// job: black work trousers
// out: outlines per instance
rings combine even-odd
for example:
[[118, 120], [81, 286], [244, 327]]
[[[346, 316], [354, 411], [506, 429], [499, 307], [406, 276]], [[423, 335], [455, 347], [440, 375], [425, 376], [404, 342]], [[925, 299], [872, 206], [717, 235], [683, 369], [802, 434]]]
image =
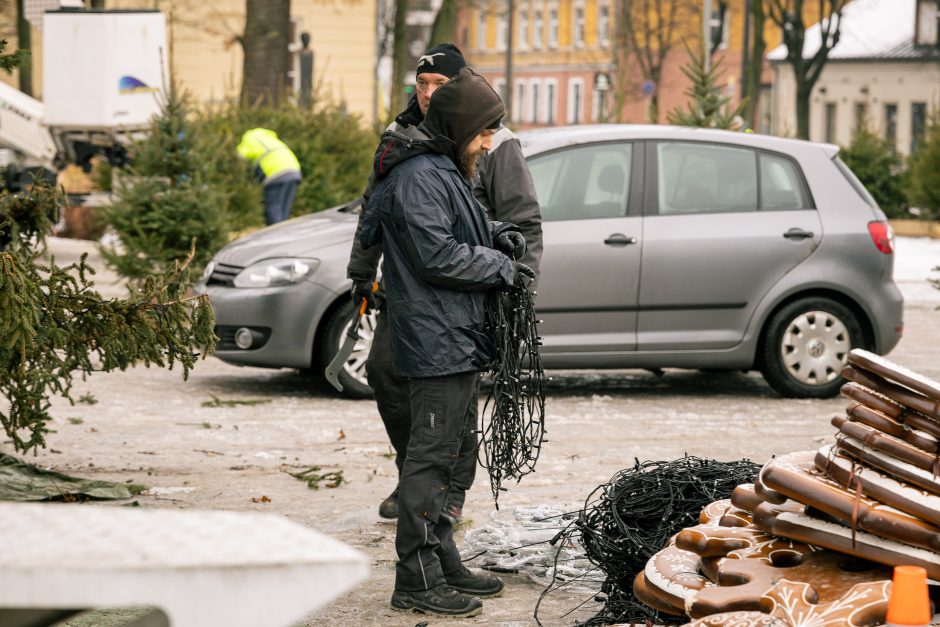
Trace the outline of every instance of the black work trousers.
[[427, 590], [445, 582], [445, 576], [458, 572], [461, 566], [461, 558], [454, 540], [454, 531], [450, 517], [443, 515], [450, 508], [462, 509], [467, 489], [472, 485], [476, 469], [479, 372], [409, 380], [411, 428], [400, 477], [399, 512], [396, 540], [398, 559], [395, 589], [405, 591]]
[[[373, 390], [379, 413], [390, 441], [396, 454], [395, 461], [400, 477], [408, 448], [412, 424], [412, 414], [409, 379], [395, 375], [392, 363], [390, 335], [387, 312], [383, 308], [378, 310], [376, 325], [366, 365], [367, 379]], [[470, 489], [476, 470], [476, 458], [462, 459], [463, 464], [454, 474], [453, 479], [462, 495]], [[459, 520], [462, 513], [463, 499], [449, 498], [445, 511], [452, 520]], [[479, 384], [474, 391], [474, 403], [478, 397]]]

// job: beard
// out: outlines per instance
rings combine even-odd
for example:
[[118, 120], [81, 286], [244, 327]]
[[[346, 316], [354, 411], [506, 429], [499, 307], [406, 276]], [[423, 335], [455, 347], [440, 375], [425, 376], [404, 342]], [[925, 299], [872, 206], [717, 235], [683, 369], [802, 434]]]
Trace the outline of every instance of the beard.
[[471, 180], [476, 176], [477, 172], [478, 161], [484, 151], [471, 152], [468, 150], [462, 153], [457, 164], [459, 170], [467, 180]]

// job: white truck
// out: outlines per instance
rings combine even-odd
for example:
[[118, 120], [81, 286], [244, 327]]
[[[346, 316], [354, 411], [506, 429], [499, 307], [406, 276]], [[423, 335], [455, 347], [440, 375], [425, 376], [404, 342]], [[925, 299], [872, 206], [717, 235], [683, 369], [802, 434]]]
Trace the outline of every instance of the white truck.
[[42, 74], [43, 78], [42, 101], [37, 100], [4, 83], [0, 83], [0, 167], [6, 167], [5, 185], [13, 190], [29, 183], [36, 174], [52, 176], [68, 163], [75, 163], [88, 170], [92, 156], [101, 155], [118, 165], [126, 158], [126, 145], [147, 131], [152, 117], [160, 111], [161, 99], [169, 83], [166, 21], [162, 13], [155, 10], [55, 10], [43, 14]]

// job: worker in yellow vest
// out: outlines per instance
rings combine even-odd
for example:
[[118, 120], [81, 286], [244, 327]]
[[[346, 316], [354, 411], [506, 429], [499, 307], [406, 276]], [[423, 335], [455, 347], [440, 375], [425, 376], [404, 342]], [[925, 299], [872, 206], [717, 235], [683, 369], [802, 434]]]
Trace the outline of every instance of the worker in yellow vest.
[[244, 133], [237, 148], [239, 155], [249, 161], [253, 165], [255, 175], [264, 185], [263, 192], [266, 224], [270, 225], [287, 219], [301, 178], [301, 170], [297, 158], [287, 145], [279, 139], [273, 130], [262, 128], [253, 128]]

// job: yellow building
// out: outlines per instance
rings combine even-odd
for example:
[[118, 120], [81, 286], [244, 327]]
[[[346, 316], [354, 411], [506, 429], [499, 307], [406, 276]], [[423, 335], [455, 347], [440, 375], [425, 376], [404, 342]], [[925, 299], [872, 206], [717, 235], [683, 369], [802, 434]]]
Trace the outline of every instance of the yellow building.
[[[300, 32], [309, 32], [314, 53], [314, 84], [319, 96], [344, 104], [351, 113], [360, 114], [368, 124], [376, 119], [377, 94], [376, 65], [377, 0], [294, 0], [291, 4], [292, 50], [300, 50]], [[245, 0], [106, 0], [105, 9], [157, 8], [166, 15], [173, 78], [201, 102], [211, 103], [237, 96], [240, 90], [243, 58], [238, 39], [245, 30]], [[42, 99], [42, 30], [32, 28], [34, 97]], [[12, 9], [7, 15], [0, 15], [0, 32], [11, 34], [8, 51], [15, 49], [15, 27]], [[0, 73], [5, 82], [18, 86], [17, 77]]]

